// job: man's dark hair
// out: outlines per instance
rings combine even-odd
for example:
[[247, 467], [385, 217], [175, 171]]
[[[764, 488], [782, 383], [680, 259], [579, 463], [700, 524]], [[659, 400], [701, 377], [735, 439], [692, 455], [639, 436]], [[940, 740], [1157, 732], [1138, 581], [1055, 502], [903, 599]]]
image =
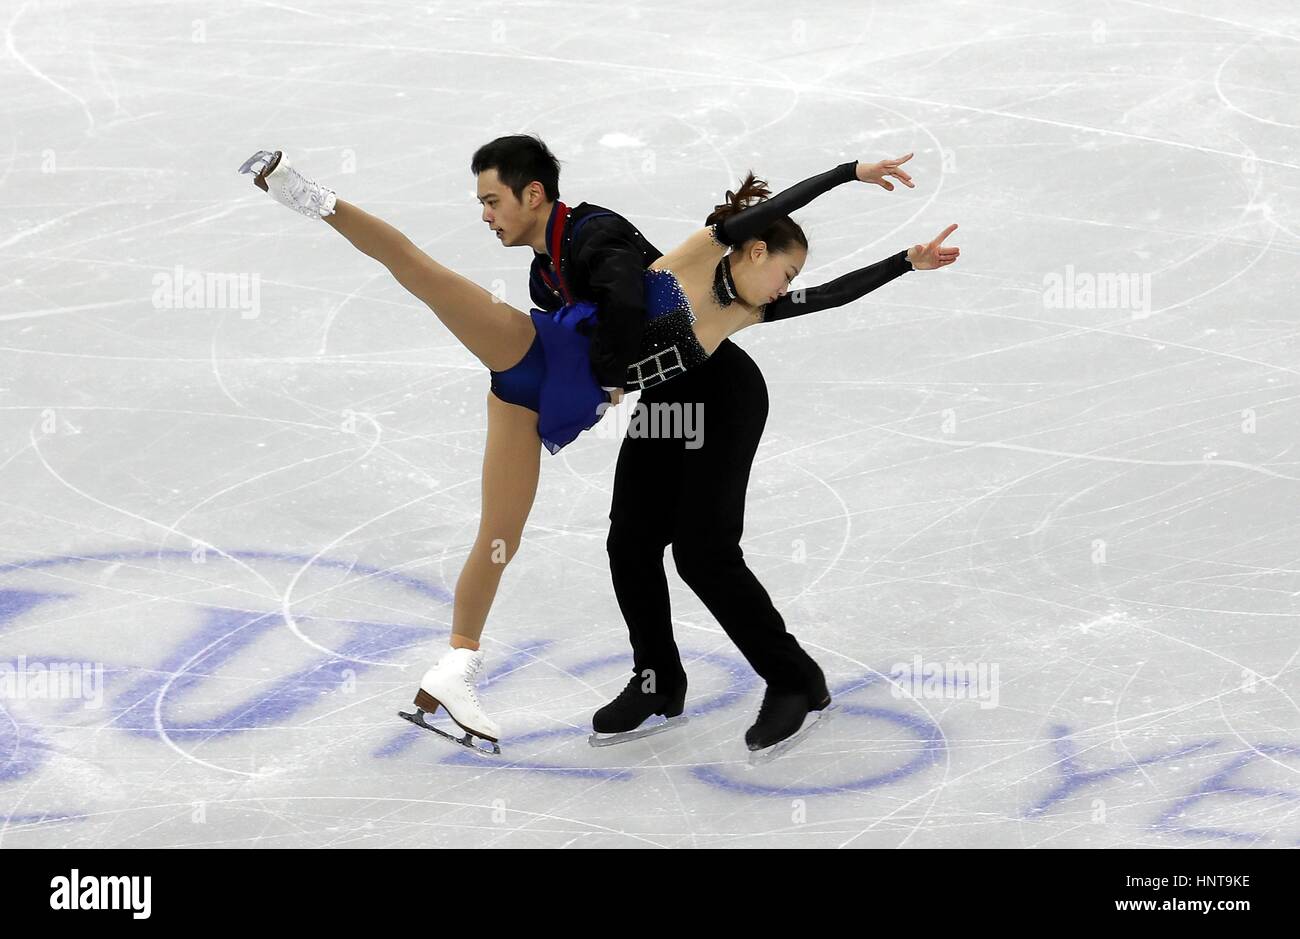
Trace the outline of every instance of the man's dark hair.
[[476, 175], [489, 169], [495, 169], [502, 182], [510, 188], [518, 199], [522, 199], [523, 190], [533, 181], [540, 182], [549, 201], [558, 201], [559, 162], [540, 137], [529, 135], [510, 135], [497, 138], [482, 146], [472, 155], [471, 172]]

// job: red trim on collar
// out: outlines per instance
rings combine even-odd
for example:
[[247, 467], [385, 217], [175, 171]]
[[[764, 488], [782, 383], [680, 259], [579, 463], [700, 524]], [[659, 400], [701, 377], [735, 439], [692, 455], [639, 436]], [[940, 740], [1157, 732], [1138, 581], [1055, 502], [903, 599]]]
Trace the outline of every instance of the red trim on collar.
[[552, 270], [565, 303], [571, 303], [572, 299], [563, 275], [561, 260], [561, 254], [564, 232], [570, 212], [569, 207], [562, 202], [557, 201], [554, 207], [548, 224], [547, 239]]

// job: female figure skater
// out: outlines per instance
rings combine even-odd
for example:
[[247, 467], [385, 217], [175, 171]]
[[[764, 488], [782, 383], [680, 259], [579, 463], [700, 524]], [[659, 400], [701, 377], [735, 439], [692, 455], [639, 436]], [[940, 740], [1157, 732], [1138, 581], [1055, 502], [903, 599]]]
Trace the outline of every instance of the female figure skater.
[[[483, 473], [485, 490], [491, 478], [509, 477], [510, 512], [485, 504], [493, 513], [495, 530], [481, 530], [465, 569], [483, 559], [498, 570], [476, 599], [473, 615], [453, 624], [453, 646], [457, 635], [477, 645], [503, 566], [515, 554], [535, 492], [541, 442], [554, 453], [596, 422], [616, 395], [602, 387], [590, 366], [590, 334], [599, 315], [593, 304], [568, 303], [552, 314], [534, 311], [528, 317], [428, 257], [397, 230], [296, 171], [281, 154], [259, 151], [241, 168], [279, 202], [307, 216], [324, 219], [364, 253], [383, 263], [404, 287], [428, 305], [492, 373], [494, 396], [489, 399], [489, 432]], [[627, 367], [624, 389], [648, 389], [704, 363], [732, 333], [764, 320], [768, 305], [782, 299], [806, 259], [807, 240], [786, 215], [834, 186], [854, 179], [885, 185], [886, 175], [911, 183], [898, 165], [909, 157], [877, 164], [848, 163], [799, 184], [777, 198], [742, 210], [695, 233], [644, 273], [646, 322], [638, 358]], [[425, 675], [415, 699], [419, 719], [442, 706], [466, 733], [463, 744], [478, 736], [496, 745], [500, 729], [483, 711], [474, 692], [474, 681], [482, 661], [481, 651], [470, 657], [447, 655]], [[956, 226], [951, 226], [930, 244], [910, 247], [905, 254], [913, 269], [933, 269], [953, 262], [958, 250], [940, 245]], [[832, 306], [856, 298], [851, 292], [827, 294]], [[792, 297], [786, 316], [803, 311]], [[783, 242], [780, 231], [798, 231]], [[492, 557], [504, 543], [505, 557]], [[456, 613], [462, 608], [458, 582]], [[518, 403], [507, 403], [500, 388]], [[781, 247], [771, 250], [764, 236]]]
[[[643, 392], [639, 405], [693, 408], [702, 415], [701, 446], [690, 446], [682, 439], [628, 435], [622, 444], [616, 470], [607, 545], [614, 588], [629, 631], [634, 660], [633, 673], [622, 693], [594, 715], [592, 745], [605, 745], [657, 732], [681, 722], [687, 680], [673, 636], [663, 553], [671, 543], [676, 569], [767, 685], [757, 719], [744, 736], [750, 751], [766, 751], [798, 732], [810, 711], [823, 711], [831, 702], [823, 671], [790, 634], [765, 589], [745, 564], [740, 544], [749, 474], [767, 417], [768, 397], [761, 371], [739, 346], [724, 338], [706, 361], [679, 378]], [[784, 319], [847, 304], [910, 270], [931, 270], [955, 262], [960, 250], [941, 246], [955, 224], [933, 240], [816, 287], [786, 295], [787, 280], [765, 281], [753, 275], [762, 270], [763, 256], [784, 260], [788, 277], [797, 273], [806, 258], [807, 239], [788, 213], [837, 183], [863, 178], [862, 165], [847, 164], [770, 198], [765, 184], [751, 175], [706, 220], [707, 227], [652, 265], [672, 270], [691, 299], [698, 334], [707, 323], [729, 323], [728, 335], [755, 323]], [[894, 176], [911, 188], [911, 177], [897, 167], [911, 155], [896, 160]], [[655, 713], [669, 720], [644, 728], [643, 723]], [[871, 179], [889, 190], [893, 186], [880, 177]]]

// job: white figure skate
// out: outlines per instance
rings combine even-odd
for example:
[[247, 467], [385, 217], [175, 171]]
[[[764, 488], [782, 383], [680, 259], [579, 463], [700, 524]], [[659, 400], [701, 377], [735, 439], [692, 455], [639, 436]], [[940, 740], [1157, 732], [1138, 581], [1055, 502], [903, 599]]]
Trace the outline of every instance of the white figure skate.
[[[483, 662], [483, 652], [462, 648], [450, 649], [424, 676], [414, 700], [415, 713], [399, 712], [399, 716], [417, 725], [484, 755], [500, 755], [500, 728], [484, 711], [478, 699], [475, 684]], [[425, 714], [435, 714], [439, 707], [444, 708], [453, 722], [465, 732], [461, 738], [426, 723]], [[477, 745], [473, 738], [481, 738], [492, 745], [491, 750]]]
[[334, 191], [315, 182], [292, 167], [286, 155], [281, 151], [271, 151], [260, 150], [243, 163], [238, 172], [255, 174], [253, 183], [268, 193], [278, 202], [307, 217], [321, 219], [334, 213], [337, 197]]

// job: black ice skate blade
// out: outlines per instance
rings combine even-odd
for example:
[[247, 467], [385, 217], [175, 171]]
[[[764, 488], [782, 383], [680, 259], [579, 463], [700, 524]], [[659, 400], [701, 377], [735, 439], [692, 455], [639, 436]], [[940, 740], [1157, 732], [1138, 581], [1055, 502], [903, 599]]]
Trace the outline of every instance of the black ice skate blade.
[[689, 717], [683, 714], [666, 720], [650, 727], [643, 727], [627, 732], [608, 734], [592, 733], [587, 740], [592, 747], [602, 747], [620, 744], [655, 735], [688, 723]]
[[463, 737], [459, 737], [426, 723], [424, 719], [426, 712], [418, 708], [412, 713], [399, 711], [397, 715], [421, 728], [459, 744], [486, 758], [502, 754], [498, 742], [483, 739], [492, 746], [491, 750], [478, 746], [473, 734], [466, 730]]
[[791, 736], [768, 747], [750, 751], [748, 762], [749, 769], [772, 762], [798, 745], [821, 726], [828, 721], [838, 706], [833, 704], [818, 712], [810, 712], [811, 720], [807, 720], [802, 728]]

